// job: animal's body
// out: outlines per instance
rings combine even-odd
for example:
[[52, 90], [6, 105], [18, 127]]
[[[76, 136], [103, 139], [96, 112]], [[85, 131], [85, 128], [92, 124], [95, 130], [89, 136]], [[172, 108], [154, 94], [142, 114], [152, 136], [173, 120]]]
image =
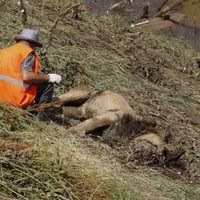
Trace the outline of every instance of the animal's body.
[[63, 107], [63, 111], [64, 117], [72, 117], [80, 119], [84, 119], [86, 120], [76, 126], [73, 127], [69, 130], [80, 134], [84, 134], [102, 126], [107, 126], [113, 124], [119, 120], [124, 114], [129, 114], [134, 117], [136, 117], [136, 113], [122, 96], [114, 92], [107, 90], [101, 92], [97, 92], [96, 94], [91, 96], [87, 101], [80, 106], [79, 107], [69, 106], [65, 106]]
[[[130, 106], [127, 102], [124, 97], [117, 93], [109, 90], [104, 91], [91, 93], [90, 98], [88, 98], [79, 106], [70, 106], [70, 103], [69, 103], [63, 107], [63, 113], [64, 117], [80, 119], [84, 121], [68, 129], [69, 133], [75, 133], [80, 135], [84, 135], [98, 128], [111, 126], [110, 127], [103, 136], [103, 140], [113, 146], [117, 144], [128, 146], [130, 151], [132, 159], [148, 158], [155, 155], [158, 160], [163, 161], [165, 156], [170, 161], [170, 151], [163, 139], [159, 131], [155, 128], [157, 124], [155, 121], [144, 119], [140, 116], [138, 116], [134, 110]], [[76, 96], [76, 100], [78, 100], [78, 94], [82, 99], [83, 94], [80, 89], [74, 89], [68, 92]], [[86, 92], [86, 88], [84, 88], [84, 92]], [[176, 155], [180, 157], [180, 153]], [[69, 95], [66, 92], [65, 96]], [[88, 93], [86, 96], [88, 97]]]

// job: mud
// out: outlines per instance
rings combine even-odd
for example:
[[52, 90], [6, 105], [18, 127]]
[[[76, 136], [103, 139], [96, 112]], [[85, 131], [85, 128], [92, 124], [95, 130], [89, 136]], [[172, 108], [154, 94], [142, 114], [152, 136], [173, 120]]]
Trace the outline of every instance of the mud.
[[[165, 31], [166, 33], [170, 34], [175, 37], [182, 39], [190, 44], [194, 48], [198, 50], [200, 49], [200, 24], [199, 20], [200, 16], [200, 2], [197, 0], [189, 0], [183, 2], [180, 6], [176, 7], [167, 13], [171, 16], [169, 20], [159, 20], [159, 25], [157, 22], [153, 24], [156, 30], [160, 29]], [[117, 10], [116, 12], [129, 20], [129, 21], [137, 23], [137, 22], [141, 21], [140, 16], [145, 6], [148, 5], [149, 9], [148, 10], [148, 18], [150, 19], [153, 17], [164, 1], [160, 0], [153, 0], [151, 1], [144, 0], [140, 1], [133, 1], [132, 4], [127, 3], [124, 7]], [[105, 1], [101, 1], [85, 0], [86, 4], [95, 12], [99, 12], [106, 15], [109, 6], [110, 6], [117, 2], [113, 0]], [[181, 19], [177, 16], [173, 17], [174, 13], [176, 15], [182, 15]], [[166, 5], [173, 0], [169, 0]]]

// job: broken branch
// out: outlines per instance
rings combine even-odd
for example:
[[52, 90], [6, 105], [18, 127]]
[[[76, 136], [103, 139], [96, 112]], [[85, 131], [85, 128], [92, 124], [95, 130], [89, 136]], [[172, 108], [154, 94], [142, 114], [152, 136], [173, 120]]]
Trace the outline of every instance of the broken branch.
[[175, 1], [162, 8], [159, 12], [156, 13], [154, 17], [161, 17], [161, 16], [175, 7], [179, 5], [184, 1], [188, 1], [186, 0], [175, 0]]

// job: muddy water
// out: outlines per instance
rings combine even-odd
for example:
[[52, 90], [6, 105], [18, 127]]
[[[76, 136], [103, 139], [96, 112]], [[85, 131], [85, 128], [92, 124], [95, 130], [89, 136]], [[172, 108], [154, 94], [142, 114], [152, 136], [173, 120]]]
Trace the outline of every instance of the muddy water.
[[[166, 30], [167, 31], [171, 33], [171, 35], [182, 39], [187, 42], [191, 44], [195, 49], [200, 50], [200, 0], [187, 0], [189, 1], [185, 1], [182, 5], [175, 8], [170, 12], [173, 13], [180, 13], [184, 15], [184, 19], [181, 21], [172, 20], [173, 24], [171, 27]], [[127, 3], [121, 11], [120, 9], [120, 14], [126, 17], [131, 21], [137, 22], [142, 11], [144, 6], [147, 5], [149, 6], [149, 17], [151, 17], [156, 13], [158, 8], [161, 6], [164, 1], [165, 0], [133, 0], [132, 4]], [[116, 2], [115, 0], [85, 0], [86, 3], [92, 8], [94, 12], [100, 12], [103, 14], [107, 13], [108, 8]], [[170, 3], [173, 0], [169, 0]]]

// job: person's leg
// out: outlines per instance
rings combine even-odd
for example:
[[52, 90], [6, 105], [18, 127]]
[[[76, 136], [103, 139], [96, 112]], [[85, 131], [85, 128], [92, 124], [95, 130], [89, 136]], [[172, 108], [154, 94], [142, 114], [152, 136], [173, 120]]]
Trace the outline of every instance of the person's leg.
[[[53, 83], [45, 82], [46, 83], [42, 83], [38, 84], [37, 93], [36, 92], [35, 102], [36, 104], [47, 103], [51, 102], [52, 101], [53, 91]], [[38, 120], [43, 121], [47, 120], [48, 119], [47, 114], [45, 111], [39, 111], [37, 114], [37, 116]]]
[[42, 83], [38, 84], [37, 91], [35, 99], [35, 103], [38, 104], [44, 103], [48, 103], [52, 101], [53, 91], [53, 83], [45, 82], [46, 83]]

